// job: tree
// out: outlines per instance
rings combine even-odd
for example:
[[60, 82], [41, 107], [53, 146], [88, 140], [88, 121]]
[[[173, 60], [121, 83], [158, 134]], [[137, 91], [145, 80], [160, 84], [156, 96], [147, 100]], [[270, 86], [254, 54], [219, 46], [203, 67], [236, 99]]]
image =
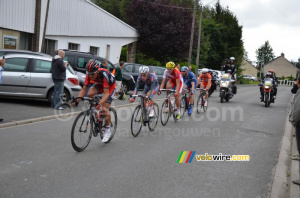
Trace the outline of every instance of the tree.
[[192, 18], [192, 11], [188, 9], [180, 9], [172, 7], [172, 6], [168, 0], [152, 1], [147, 2], [138, 0], [132, 0], [126, 10], [126, 17], [130, 25], [137, 29], [140, 35], [138, 42], [138, 50], [148, 56], [156, 59], [162, 62], [166, 62], [170, 60], [177, 61], [187, 57], [189, 48], [190, 35]]
[[265, 42], [261, 47], [256, 50], [256, 55], [258, 68], [260, 69], [261, 66], [266, 64], [273, 60], [275, 57], [274, 52], [273, 54], [273, 50], [269, 42], [270, 41], [265, 41]]

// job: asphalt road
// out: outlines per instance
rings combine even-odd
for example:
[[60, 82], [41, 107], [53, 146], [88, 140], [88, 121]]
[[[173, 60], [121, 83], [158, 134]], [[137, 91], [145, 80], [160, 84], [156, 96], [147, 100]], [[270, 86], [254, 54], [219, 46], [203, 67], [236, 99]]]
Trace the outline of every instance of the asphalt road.
[[[90, 144], [85, 151], [78, 153], [73, 150], [70, 140], [70, 131], [74, 118], [68, 121], [52, 120], [4, 129], [0, 129], [0, 197], [42, 197], [46, 198], [51, 197], [231, 197], [268, 197], [272, 183], [274, 170], [277, 160], [291, 94], [289, 87], [279, 87], [277, 101], [266, 109], [259, 99], [258, 87], [239, 87], [237, 95], [227, 103], [220, 104], [218, 95], [214, 93], [210, 99], [208, 111], [200, 115], [186, 116], [176, 123], [171, 118], [165, 128], [159, 123], [157, 128], [153, 133], [144, 127], [141, 133], [137, 138], [133, 138], [130, 133], [130, 123], [132, 107], [118, 108], [118, 126], [117, 133], [110, 144], [102, 144], [99, 138], [93, 138]], [[176, 163], [181, 151], [196, 151], [196, 156], [207, 153], [211, 155], [250, 155], [250, 161], [243, 162], [221, 161], [197, 161], [195, 156], [191, 163]]]

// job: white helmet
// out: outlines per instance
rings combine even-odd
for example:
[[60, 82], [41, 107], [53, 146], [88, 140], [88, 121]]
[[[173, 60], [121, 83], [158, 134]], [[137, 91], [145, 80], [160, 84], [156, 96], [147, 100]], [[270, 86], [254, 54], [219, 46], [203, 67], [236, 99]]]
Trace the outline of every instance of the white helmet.
[[235, 58], [234, 57], [230, 57], [230, 60], [235, 60]]
[[149, 67], [147, 66], [141, 66], [139, 69], [139, 73], [148, 73], [149, 71]]
[[202, 71], [202, 73], [208, 73], [208, 69], [207, 68], [203, 68]]

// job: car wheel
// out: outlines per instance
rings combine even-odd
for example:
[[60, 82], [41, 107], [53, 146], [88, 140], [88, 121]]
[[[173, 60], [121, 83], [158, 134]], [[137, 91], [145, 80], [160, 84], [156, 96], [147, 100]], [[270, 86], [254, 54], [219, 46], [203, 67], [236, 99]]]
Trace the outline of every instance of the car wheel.
[[124, 93], [127, 93], [129, 89], [129, 88], [127, 84], [127, 83], [122, 82], [121, 88], [120, 91]]
[[[70, 95], [66, 89], [64, 89], [64, 91], [62, 95], [62, 101], [63, 103], [67, 102], [71, 99], [70, 96]], [[52, 103], [54, 89], [53, 89], [49, 91], [48, 96], [48, 100], [51, 105]]]

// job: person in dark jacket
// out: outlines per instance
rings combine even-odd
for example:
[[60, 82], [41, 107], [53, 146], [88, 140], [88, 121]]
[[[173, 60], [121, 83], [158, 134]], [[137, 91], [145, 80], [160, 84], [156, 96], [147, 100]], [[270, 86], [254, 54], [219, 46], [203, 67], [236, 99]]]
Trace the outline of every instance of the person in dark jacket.
[[[298, 89], [293, 99], [292, 105], [291, 108], [291, 112], [289, 116], [289, 120], [291, 123], [295, 128], [295, 133], [297, 145], [298, 151], [300, 154], [300, 88], [300, 77], [298, 76], [296, 84], [297, 84], [298, 88]], [[300, 160], [299, 155], [297, 156], [298, 155], [294, 156], [291, 158], [295, 160]], [[296, 184], [300, 185], [300, 180], [294, 180], [293, 183]]]
[[291, 90], [292, 93], [295, 94], [297, 93], [298, 87], [297, 83], [297, 79], [295, 79], [294, 82], [293, 88]]
[[58, 50], [57, 54], [52, 60], [51, 69], [52, 73], [52, 77], [54, 84], [54, 91], [53, 96], [52, 103], [51, 107], [60, 110], [64, 110], [63, 106], [62, 108], [61, 105], [61, 95], [63, 94], [64, 86], [64, 82], [66, 78], [66, 71], [67, 63], [68, 62], [64, 63], [63, 59], [65, 56], [65, 52], [62, 50]]

